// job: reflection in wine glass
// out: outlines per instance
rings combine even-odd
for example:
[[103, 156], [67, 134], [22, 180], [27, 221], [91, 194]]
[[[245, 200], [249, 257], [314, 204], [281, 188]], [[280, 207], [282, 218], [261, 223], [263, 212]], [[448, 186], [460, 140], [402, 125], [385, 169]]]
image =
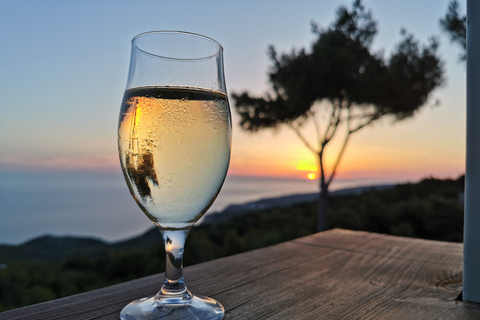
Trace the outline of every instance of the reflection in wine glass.
[[229, 164], [231, 144], [231, 119], [223, 72], [223, 49], [217, 42], [209, 38], [191, 33], [165, 31], [140, 34], [133, 39], [129, 76], [119, 118], [118, 139], [120, 160], [127, 184], [138, 205], [159, 229], [163, 237], [166, 253], [166, 267], [164, 284], [155, 296], [134, 301], [123, 309], [120, 316], [122, 320], [139, 319], [224, 319], [224, 310], [221, 304], [210, 298], [192, 295], [187, 289], [183, 276], [183, 254], [185, 242], [190, 229], [206, 212], [217, 196], [225, 178]]

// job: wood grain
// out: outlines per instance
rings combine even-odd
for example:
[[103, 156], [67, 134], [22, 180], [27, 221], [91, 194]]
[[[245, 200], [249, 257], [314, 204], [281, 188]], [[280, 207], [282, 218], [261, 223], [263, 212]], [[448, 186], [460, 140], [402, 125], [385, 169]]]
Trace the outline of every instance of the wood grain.
[[[370, 233], [335, 229], [277, 245], [192, 266], [185, 268], [185, 277], [190, 290], [195, 293], [210, 296], [220, 301], [227, 311], [226, 319], [390, 319], [480, 319], [480, 306], [454, 300], [461, 291], [462, 271], [462, 244], [397, 237]], [[44, 303], [0, 313], [0, 320], [40, 319], [51, 320], [67, 319], [98, 320], [117, 319], [121, 308], [130, 301], [156, 293], [163, 279], [163, 273], [110, 287]]]

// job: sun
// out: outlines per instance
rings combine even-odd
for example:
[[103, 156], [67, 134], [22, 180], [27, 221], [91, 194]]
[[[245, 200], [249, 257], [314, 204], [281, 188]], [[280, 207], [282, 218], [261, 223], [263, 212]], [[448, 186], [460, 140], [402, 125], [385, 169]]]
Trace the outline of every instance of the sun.
[[313, 180], [316, 178], [316, 174], [314, 173], [309, 173], [307, 176], [308, 179]]

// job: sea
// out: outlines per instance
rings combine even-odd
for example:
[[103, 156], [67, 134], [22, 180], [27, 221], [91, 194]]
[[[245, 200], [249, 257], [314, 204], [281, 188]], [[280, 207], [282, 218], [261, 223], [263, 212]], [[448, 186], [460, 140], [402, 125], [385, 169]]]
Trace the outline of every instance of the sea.
[[[0, 172], [0, 244], [17, 245], [43, 235], [91, 237], [113, 242], [134, 237], [152, 228], [152, 224], [136, 204], [129, 192], [121, 172]], [[298, 194], [318, 192], [318, 181], [305, 179], [270, 177], [242, 176], [228, 175], [219, 195], [207, 213], [221, 212], [230, 205], [246, 203], [262, 199]], [[354, 179], [352, 180], [337, 180], [332, 183], [332, 190], [375, 184], [385, 182], [366, 179]]]

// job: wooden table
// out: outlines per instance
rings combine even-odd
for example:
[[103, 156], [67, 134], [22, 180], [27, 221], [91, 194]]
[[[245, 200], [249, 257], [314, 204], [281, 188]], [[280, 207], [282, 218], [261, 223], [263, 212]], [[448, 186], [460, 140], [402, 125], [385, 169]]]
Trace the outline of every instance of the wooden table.
[[[480, 305], [455, 300], [461, 291], [462, 271], [462, 244], [397, 237], [371, 233], [335, 229], [273, 246], [187, 267], [185, 273], [187, 284], [192, 292], [213, 297], [225, 306], [227, 319], [399, 319], [403, 320], [420, 319], [480, 319]], [[163, 279], [162, 273], [129, 282], [36, 305], [0, 313], [1, 320], [33, 319], [52, 320], [98, 320], [117, 319], [121, 308], [132, 300], [156, 293]]]

